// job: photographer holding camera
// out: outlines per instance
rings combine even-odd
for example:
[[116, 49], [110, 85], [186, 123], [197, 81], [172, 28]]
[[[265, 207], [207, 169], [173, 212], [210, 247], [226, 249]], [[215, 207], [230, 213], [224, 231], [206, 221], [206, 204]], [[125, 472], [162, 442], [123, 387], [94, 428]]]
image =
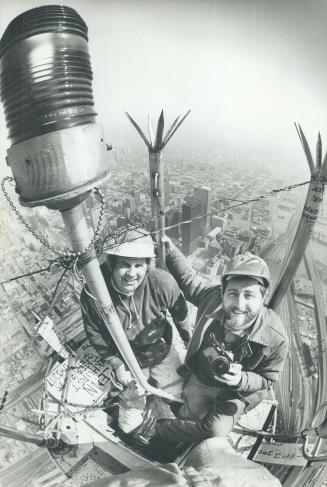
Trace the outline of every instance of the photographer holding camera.
[[210, 437], [227, 435], [238, 421], [243, 413], [253, 408], [265, 398], [268, 390], [279, 377], [288, 349], [288, 339], [282, 323], [274, 311], [264, 306], [264, 298], [270, 283], [270, 275], [268, 267], [263, 259], [248, 252], [232, 259], [222, 277], [222, 285], [207, 285], [203, 284], [180, 251], [176, 248], [168, 237], [164, 237], [167, 249], [167, 266], [187, 299], [198, 308], [194, 333], [189, 346], [184, 367], [188, 372], [183, 394], [185, 402], [180, 409], [177, 419], [160, 419], [157, 426], [157, 438], [175, 445], [181, 443], [185, 445]]

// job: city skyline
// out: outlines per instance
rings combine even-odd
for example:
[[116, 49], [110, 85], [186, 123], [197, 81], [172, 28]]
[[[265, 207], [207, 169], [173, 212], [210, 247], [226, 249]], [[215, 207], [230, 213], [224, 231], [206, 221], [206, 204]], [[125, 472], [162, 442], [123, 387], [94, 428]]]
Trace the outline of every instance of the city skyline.
[[[265, 252], [274, 278], [280, 270], [292, 238], [303, 199], [303, 190], [295, 189], [271, 196], [248, 205], [234, 206], [239, 198], [251, 200], [256, 197], [258, 185], [263, 192], [281, 184], [280, 175], [271, 168], [263, 175], [255, 168], [249, 169], [240, 181], [236, 176], [241, 164], [222, 162], [223, 178], [218, 170], [198, 162], [194, 154], [190, 154], [191, 160], [176, 155], [166, 162], [169, 175], [170, 203], [165, 208], [166, 214], [172, 209], [175, 213], [180, 211], [184, 202], [195, 202], [199, 189], [207, 185], [209, 177], [211, 209], [222, 216], [210, 218], [210, 231], [207, 236], [192, 235], [193, 244], [191, 259], [193, 267], [205, 283], [217, 283], [228, 259], [236, 253], [248, 249]], [[325, 339], [318, 343], [317, 338], [321, 330], [323, 315], [316, 312], [316, 301], [327, 303], [327, 266], [323, 263], [326, 252], [326, 212], [319, 217], [319, 226], [312, 236], [311, 245], [315, 245], [315, 261], [310, 247], [306, 258], [311, 271], [302, 266], [293, 280], [296, 286], [289, 290], [287, 299], [294, 303], [290, 309], [285, 304], [282, 308], [282, 318], [297, 345], [288, 362], [277, 390], [280, 403], [278, 417], [285, 428], [300, 428], [310, 416], [312, 409], [325, 397], [323, 373]], [[21, 417], [36, 419], [29, 409], [37, 404], [43, 389], [42, 373], [39, 369], [39, 360], [28, 338], [24, 337], [24, 329], [32, 333], [36, 314], [42, 316], [47, 312], [51, 295], [60, 275], [54, 272], [27, 278], [3, 285], [4, 295], [1, 304], [2, 319], [0, 323], [3, 338], [7, 344], [0, 362], [3, 377], [17, 382], [11, 385], [8, 402], [2, 416], [8, 425], [22, 427]], [[101, 186], [106, 200], [104, 218], [107, 227], [114, 235], [126, 221], [123, 217], [126, 198], [135, 205], [134, 223], [147, 227], [151, 219], [148, 163], [140, 153], [139, 168], [135, 167], [134, 154], [114, 150], [111, 154], [113, 165], [112, 177]], [[17, 219], [10, 219], [12, 231], [1, 262], [2, 276], [9, 279], [20, 273], [35, 270], [50, 258], [49, 251], [34, 240]], [[69, 281], [60, 285], [61, 295], [53, 310], [54, 325], [62, 341], [69, 339], [71, 345], [80, 342], [83, 332], [75, 286]], [[34, 231], [44, 232], [51, 243], [61, 246], [65, 234], [58, 215], [43, 208], [29, 210]], [[20, 472], [30, 456], [36, 455], [35, 450], [30, 452], [27, 446], [15, 445], [6, 440], [4, 449], [0, 451], [0, 462], [3, 466], [3, 477], [11, 479], [10, 486], [18, 486], [12, 470], [16, 461]], [[90, 226], [95, 226], [98, 218], [98, 201], [89, 199], [87, 217]], [[279, 476], [310, 474], [308, 470], [297, 470], [286, 466], [280, 468]], [[29, 465], [29, 475], [47, 476], [49, 472], [35, 473]], [[201, 234], [201, 225], [198, 219], [197, 232]], [[302, 384], [292, 389], [296, 379]], [[9, 388], [8, 382], [4, 381], [1, 388]], [[6, 202], [1, 200], [0, 209], [4, 209]], [[316, 259], [317, 253], [321, 256], [321, 264]], [[34, 464], [39, 465], [40, 452]], [[319, 387], [313, 380], [317, 374]], [[308, 342], [313, 352], [308, 352]], [[181, 244], [177, 234], [176, 243]], [[323, 468], [319, 475], [324, 476]], [[297, 326], [292, 324], [296, 318]]]
[[[155, 121], [163, 107], [168, 123], [188, 109], [192, 110], [190, 117], [171, 141], [172, 148], [209, 148], [223, 152], [247, 154], [251, 158], [260, 158], [268, 164], [283, 164], [296, 161], [300, 171], [306, 169], [293, 121], [300, 122], [312, 145], [319, 129], [326, 140], [327, 115], [324, 109], [327, 105], [326, 90], [327, 72], [324, 54], [327, 46], [327, 34], [324, 27], [327, 19], [327, 4], [322, 0], [307, 1], [224, 0], [182, 1], [178, 0], [167, 2], [100, 0], [90, 3], [84, 0], [69, 0], [64, 4], [77, 10], [87, 23], [89, 30], [89, 45], [94, 76], [93, 87], [98, 120], [104, 127], [106, 140], [117, 147], [141, 145], [123, 112], [127, 110], [145, 127], [148, 113]], [[2, 35], [10, 20], [25, 10], [50, 3], [44, 0], [36, 3], [32, 0], [9, 1], [3, 0], [0, 5], [0, 31]], [[1, 107], [0, 128], [0, 156], [4, 162], [7, 133]], [[5, 171], [3, 162], [0, 166], [1, 174]]]

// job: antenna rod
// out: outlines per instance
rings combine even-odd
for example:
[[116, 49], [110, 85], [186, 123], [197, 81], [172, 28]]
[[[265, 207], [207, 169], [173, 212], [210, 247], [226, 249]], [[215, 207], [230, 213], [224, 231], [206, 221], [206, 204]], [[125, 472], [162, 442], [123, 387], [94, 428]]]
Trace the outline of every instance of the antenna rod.
[[161, 239], [165, 236], [165, 206], [168, 202], [165, 202], [165, 195], [164, 186], [165, 176], [164, 165], [162, 159], [162, 150], [183, 122], [190, 112], [189, 109], [179, 122], [180, 114], [174, 121], [164, 137], [164, 114], [162, 110], [158, 120], [155, 139], [153, 136], [153, 131], [150, 118], [148, 116], [148, 130], [150, 137], [149, 141], [140, 127], [130, 115], [126, 111], [126, 116], [135, 128], [147, 146], [149, 153], [150, 186], [151, 190], [151, 208], [154, 224], [155, 238], [159, 251], [159, 259], [160, 267], [165, 269], [166, 265], [165, 258], [165, 249]]
[[296, 129], [306, 156], [311, 174], [311, 181], [309, 185], [305, 202], [300, 220], [287, 256], [283, 264], [283, 269], [281, 274], [278, 278], [268, 299], [268, 304], [272, 309], [277, 309], [285, 295], [289, 285], [295, 274], [309, 242], [313, 227], [318, 217], [319, 211], [322, 204], [325, 184], [327, 175], [327, 156], [321, 165], [321, 143], [320, 134], [318, 137], [318, 147], [316, 164], [314, 163], [308, 143], [300, 125], [295, 124]]

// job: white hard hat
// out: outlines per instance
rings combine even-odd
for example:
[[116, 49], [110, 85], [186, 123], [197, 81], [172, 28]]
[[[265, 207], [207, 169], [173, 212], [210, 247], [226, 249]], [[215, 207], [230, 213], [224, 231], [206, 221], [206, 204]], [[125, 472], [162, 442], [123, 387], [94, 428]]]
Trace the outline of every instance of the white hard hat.
[[151, 258], [155, 257], [154, 246], [153, 241], [150, 235], [142, 229], [134, 229], [128, 231], [122, 235], [120, 242], [110, 243], [108, 249], [104, 249], [104, 253], [123, 257], [138, 258]]

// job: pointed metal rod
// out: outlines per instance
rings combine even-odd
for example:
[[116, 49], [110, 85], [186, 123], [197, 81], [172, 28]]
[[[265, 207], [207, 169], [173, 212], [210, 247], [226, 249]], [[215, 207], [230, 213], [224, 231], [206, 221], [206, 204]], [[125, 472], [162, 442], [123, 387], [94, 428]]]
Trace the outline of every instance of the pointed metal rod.
[[172, 132], [169, 136], [170, 137], [166, 137], [163, 147], [165, 146], [176, 132], [177, 130], [189, 114], [191, 111], [191, 109], [189, 109], [182, 119], [181, 119]]
[[164, 172], [164, 167], [162, 161], [162, 150], [191, 111], [189, 109], [179, 122], [180, 114], [174, 121], [167, 132], [166, 136], [163, 138], [164, 126], [164, 114], [162, 109], [159, 117], [156, 130], [156, 136], [154, 141], [150, 117], [148, 117], [148, 127], [150, 143], [139, 126], [126, 111], [125, 113], [128, 118], [142, 138], [148, 147], [149, 153], [150, 182], [151, 192], [151, 208], [154, 221], [155, 238], [159, 251], [160, 268], [165, 268], [165, 249], [162, 240], [165, 234], [165, 212], [164, 189], [164, 183], [165, 179]]
[[327, 164], [327, 151], [326, 151], [323, 161], [322, 165], [323, 165]]
[[311, 174], [313, 175], [315, 171], [315, 165], [312, 156], [310, 148], [306, 138], [304, 134], [300, 125], [298, 124], [297, 123], [298, 129], [298, 133], [301, 135], [299, 135], [305, 154], [309, 165]]
[[140, 135], [147, 146], [150, 150], [152, 147], [152, 146], [146, 137], [142, 130], [139, 126], [133, 119], [129, 114], [130, 113], [126, 112], [125, 113], [127, 117]]
[[180, 117], [180, 115], [178, 115], [178, 116], [173, 122], [167, 132], [163, 141], [163, 146], [165, 146], [167, 140], [170, 135], [174, 129]]
[[321, 167], [314, 166], [308, 143], [301, 128], [295, 124], [301, 142], [308, 162], [312, 178], [308, 188], [307, 194], [300, 220], [287, 256], [283, 263], [283, 270], [274, 284], [272, 291], [268, 299], [268, 305], [275, 310], [279, 307], [296, 272], [310, 239], [313, 226], [317, 219], [320, 208], [323, 200], [324, 186], [324, 181], [327, 176], [327, 152]]
[[151, 146], [153, 146], [154, 140], [154, 134], [152, 121], [150, 117], [150, 115], [148, 115], [148, 125], [149, 141], [150, 139]]
[[316, 161], [317, 169], [319, 170], [321, 166], [322, 160], [322, 144], [320, 132], [319, 131], [318, 135], [316, 147]]
[[159, 117], [157, 125], [156, 137], [154, 146], [153, 148], [154, 152], [161, 151], [162, 147], [162, 140], [164, 128], [164, 117], [163, 110], [162, 110]]

